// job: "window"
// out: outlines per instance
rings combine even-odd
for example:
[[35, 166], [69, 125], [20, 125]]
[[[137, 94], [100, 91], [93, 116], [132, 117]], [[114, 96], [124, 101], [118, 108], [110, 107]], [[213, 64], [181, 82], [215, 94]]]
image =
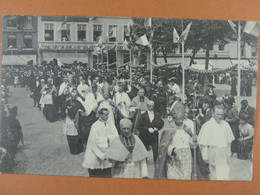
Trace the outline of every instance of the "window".
[[45, 41], [54, 41], [54, 24], [45, 24], [45, 31], [44, 35]]
[[67, 25], [62, 25], [61, 30], [62, 28], [61, 33], [61, 41], [70, 41], [70, 24], [65, 24]]
[[109, 25], [108, 31], [109, 30], [108, 32], [109, 36], [109, 42], [116, 42], [117, 32], [117, 26], [115, 25]]
[[78, 29], [78, 41], [85, 41], [86, 39], [86, 25], [84, 24], [79, 24], [77, 25]]
[[32, 16], [24, 16], [23, 25], [24, 28], [27, 29], [32, 29], [33, 26], [32, 25], [33, 20]]
[[129, 30], [127, 25], [125, 25], [124, 28], [124, 37], [123, 35], [124, 39], [125, 42], [125, 39], [128, 43], [130, 39], [130, 28]]
[[97, 37], [101, 36], [102, 34], [102, 25], [94, 25], [93, 28], [93, 41], [97, 41]]
[[130, 55], [128, 54], [123, 54], [123, 62], [124, 64], [130, 62]]
[[24, 48], [32, 48], [32, 35], [24, 35]]
[[13, 48], [17, 48], [17, 36], [15, 35], [9, 35], [8, 38], [8, 48], [11, 48], [9, 49]]
[[7, 16], [7, 27], [17, 27], [17, 17], [15, 16]]

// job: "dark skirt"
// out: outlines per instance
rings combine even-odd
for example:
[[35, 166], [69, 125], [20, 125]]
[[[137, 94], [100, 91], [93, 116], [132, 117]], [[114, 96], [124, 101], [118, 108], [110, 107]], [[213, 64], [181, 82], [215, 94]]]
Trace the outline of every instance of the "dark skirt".
[[250, 140], [246, 140], [238, 141], [237, 144], [237, 157], [240, 159], [246, 159], [250, 158], [252, 152], [253, 146], [253, 139], [248, 139]]
[[90, 115], [86, 116], [80, 116], [79, 131], [79, 135], [81, 139], [85, 146], [86, 144], [87, 146], [88, 138], [90, 133], [90, 129], [91, 129], [93, 123], [96, 122], [97, 118], [96, 119], [96, 114], [93, 110]]
[[45, 106], [44, 104], [43, 113], [47, 120], [51, 122], [55, 122], [58, 118], [57, 110], [56, 109], [54, 105], [50, 104], [46, 104]]
[[237, 95], [236, 84], [234, 86], [232, 83], [231, 88], [231, 93], [229, 93], [233, 96], [236, 96]]
[[77, 154], [79, 154], [84, 151], [84, 148], [82, 143], [80, 139], [79, 140], [79, 136], [73, 136], [67, 135], [67, 139], [70, 150], [70, 153], [74, 155]]

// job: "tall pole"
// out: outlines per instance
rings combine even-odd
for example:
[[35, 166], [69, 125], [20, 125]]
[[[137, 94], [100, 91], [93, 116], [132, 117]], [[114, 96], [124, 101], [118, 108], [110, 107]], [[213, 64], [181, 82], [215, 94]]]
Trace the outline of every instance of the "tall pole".
[[150, 81], [152, 85], [153, 79], [153, 70], [152, 57], [153, 56], [152, 51], [152, 45], [150, 42]]
[[[119, 67], [118, 67], [118, 50], [117, 50], [117, 45], [116, 45], [116, 71], [117, 71], [117, 76], [119, 76]], [[117, 43], [116, 43], [117, 44]]]
[[[150, 39], [150, 81], [152, 85], [153, 81], [153, 65], [152, 60], [153, 56], [152, 43], [152, 36]], [[151, 29], [152, 27], [152, 18], [150, 18], [151, 22]], [[153, 28], [152, 30], [152, 35], [153, 33]]]
[[[181, 44], [182, 44], [182, 98], [184, 103], [185, 93], [185, 69], [184, 65], [185, 67], [184, 56], [184, 39]], [[183, 32], [183, 19], [181, 20], [182, 22], [182, 34]]]
[[107, 49], [107, 73], [109, 70], [109, 66], [108, 68], [109, 64], [109, 49], [108, 45], [106, 45]]
[[240, 102], [240, 98], [241, 94], [240, 93], [241, 77], [241, 60], [240, 62], [241, 56], [241, 31], [240, 20], [238, 23], [238, 91], [237, 95], [238, 93], [237, 102], [239, 106]]
[[128, 23], [128, 27], [129, 39], [129, 43], [130, 47], [129, 52], [129, 56], [130, 60], [129, 58], [130, 63], [129, 65], [130, 75], [129, 73], [130, 77], [130, 81], [132, 85], [132, 50], [131, 39], [132, 41], [131, 36], [130, 21]]
[[130, 76], [130, 80], [132, 84], [132, 52], [130, 47], [129, 54], [130, 60], [129, 64]]

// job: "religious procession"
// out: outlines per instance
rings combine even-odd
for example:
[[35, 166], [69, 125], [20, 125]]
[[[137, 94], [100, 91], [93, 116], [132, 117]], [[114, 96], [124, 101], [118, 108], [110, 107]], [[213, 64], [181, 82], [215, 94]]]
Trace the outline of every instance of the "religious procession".
[[[59, 64], [56, 59], [38, 66], [30, 64], [22, 67], [2, 67], [1, 106], [0, 173], [12, 173], [12, 167], [17, 166], [16, 155], [20, 143], [25, 146], [26, 142], [23, 133], [24, 129], [18, 119], [17, 114], [19, 109], [14, 100], [11, 104], [16, 106], [11, 107], [9, 99], [15, 99], [14, 95], [18, 90], [27, 95], [16, 99], [17, 102], [29, 101], [33, 113], [42, 113], [45, 125], [61, 124], [52, 130], [62, 132], [66, 138], [66, 155], [78, 156], [84, 154], [81, 164], [70, 166], [82, 166], [90, 177], [121, 178], [167, 179], [186, 180], [230, 180], [230, 158], [252, 161], [255, 123], [255, 108], [251, 104], [252, 88], [256, 89], [253, 82], [256, 73], [248, 68], [241, 69], [240, 58], [237, 64], [223, 69], [213, 70], [200, 70], [189, 67], [184, 68], [184, 45], [192, 24], [190, 22], [179, 38], [183, 56], [181, 63], [166, 63], [162, 65], [154, 65], [152, 51], [150, 62], [146, 67], [133, 67], [130, 60], [129, 67], [120, 69], [116, 66], [110, 67], [100, 59], [100, 65], [91, 68], [84, 64], [75, 62], [69, 65]], [[150, 30], [152, 18], [145, 20]], [[224, 92], [218, 93], [224, 85], [228, 89]], [[249, 87], [244, 87], [242, 77]], [[148, 160], [152, 153], [152, 162]], [[148, 167], [152, 167], [152, 174]], [[143, 37], [140, 41], [144, 41]]]

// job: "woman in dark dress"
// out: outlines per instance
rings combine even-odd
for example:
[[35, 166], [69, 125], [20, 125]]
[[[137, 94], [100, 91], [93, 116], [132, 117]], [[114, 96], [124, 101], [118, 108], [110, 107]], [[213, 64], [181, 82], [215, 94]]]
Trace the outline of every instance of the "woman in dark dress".
[[240, 117], [239, 132], [240, 136], [237, 143], [237, 157], [240, 159], [245, 159], [252, 158], [253, 141], [254, 135], [254, 129], [251, 125], [246, 122], [246, 116], [241, 115], [243, 116]]
[[239, 137], [239, 132], [238, 128], [239, 122], [239, 116], [237, 108], [233, 105], [235, 102], [234, 97], [230, 95], [226, 95], [224, 98], [224, 104], [225, 108], [224, 117], [225, 121], [228, 122], [231, 128], [234, 135], [235, 139], [231, 144], [231, 151], [232, 153], [236, 153], [237, 151], [237, 145], [236, 143]]
[[237, 95], [237, 91], [236, 87], [237, 83], [237, 78], [234, 74], [231, 78], [231, 90], [230, 94], [233, 96], [236, 96]]

